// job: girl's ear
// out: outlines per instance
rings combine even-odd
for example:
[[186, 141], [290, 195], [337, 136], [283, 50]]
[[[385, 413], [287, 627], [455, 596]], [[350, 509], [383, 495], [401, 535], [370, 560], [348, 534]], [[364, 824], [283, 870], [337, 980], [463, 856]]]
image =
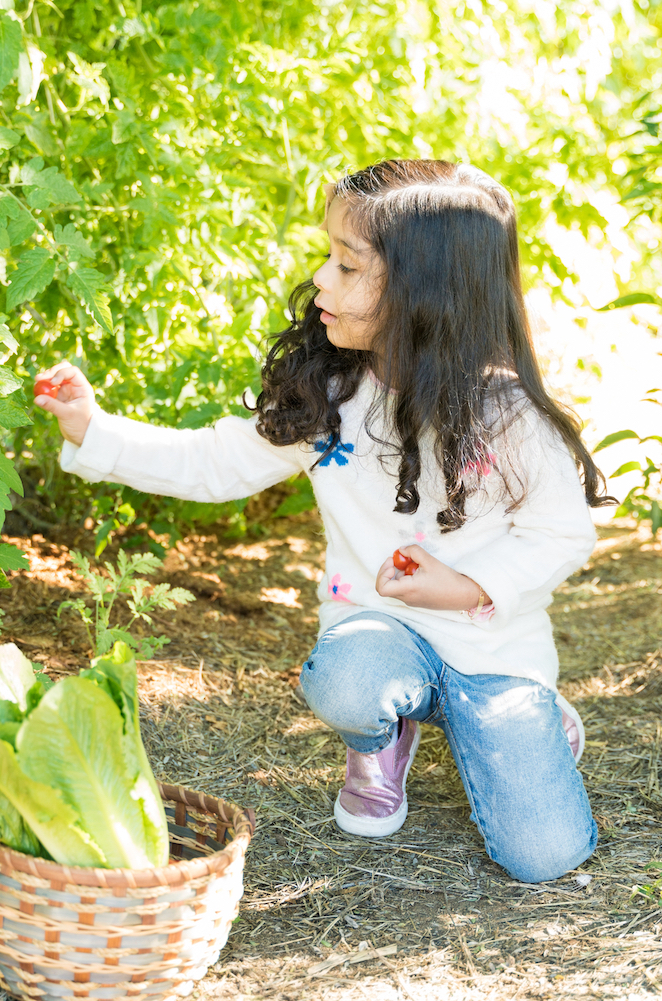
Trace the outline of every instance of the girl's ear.
[[328, 183], [323, 185], [323, 189], [325, 194], [325, 200], [324, 221], [319, 227], [320, 230], [327, 231], [327, 220], [329, 207], [334, 197], [335, 183]]

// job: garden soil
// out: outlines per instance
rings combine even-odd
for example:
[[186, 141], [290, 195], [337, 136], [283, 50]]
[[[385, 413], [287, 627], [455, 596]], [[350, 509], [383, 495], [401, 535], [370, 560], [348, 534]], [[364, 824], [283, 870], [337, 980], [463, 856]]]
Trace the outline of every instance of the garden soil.
[[[239, 917], [218, 962], [191, 995], [195, 999], [263, 999], [271, 1001], [405, 1001], [501, 1001], [531, 998], [623, 998], [633, 1001], [662, 995], [662, 791], [659, 784], [662, 747], [662, 545], [624, 521], [599, 528], [600, 540], [591, 560], [557, 591], [551, 611], [561, 660], [561, 690], [582, 711], [588, 738], [581, 768], [600, 830], [599, 849], [581, 868], [550, 884], [528, 885], [513, 881], [485, 854], [445, 739], [439, 730], [427, 726], [409, 780], [410, 812], [402, 831], [386, 840], [358, 839], [338, 831], [330, 815], [344, 772], [344, 749], [339, 739], [310, 713], [297, 692], [298, 671], [316, 637], [316, 587], [322, 573], [324, 542], [319, 522], [310, 514], [263, 523], [261, 534], [238, 542], [209, 533], [184, 539], [167, 556], [162, 579], [193, 590], [198, 600], [174, 613], [157, 613], [154, 626], [172, 639], [159, 659], [139, 664], [142, 727], [156, 777], [254, 807], [259, 824], [246, 858], [245, 892]], [[11, 538], [28, 552], [32, 570], [12, 575], [12, 588], [0, 594], [4, 635], [57, 679], [86, 665], [89, 655], [85, 633], [70, 611], [57, 618], [59, 602], [84, 592], [69, 559], [69, 548], [91, 550], [91, 533], [64, 529], [46, 537]]]

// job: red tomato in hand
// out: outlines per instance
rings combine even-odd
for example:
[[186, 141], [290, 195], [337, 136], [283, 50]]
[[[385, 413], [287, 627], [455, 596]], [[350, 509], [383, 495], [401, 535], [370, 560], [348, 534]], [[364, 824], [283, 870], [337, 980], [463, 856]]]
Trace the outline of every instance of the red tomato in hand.
[[43, 379], [36, 382], [33, 388], [33, 393], [35, 397], [42, 395], [48, 396], [52, 398], [57, 398], [60, 386], [53, 384], [49, 379]]
[[409, 564], [411, 562], [409, 558], [401, 553], [399, 549], [396, 549], [393, 554], [393, 559], [395, 567], [399, 570], [406, 570], [406, 568]]
[[418, 568], [419, 568], [419, 564], [411, 560], [406, 567], [404, 571], [405, 575], [409, 576], [413, 575]]

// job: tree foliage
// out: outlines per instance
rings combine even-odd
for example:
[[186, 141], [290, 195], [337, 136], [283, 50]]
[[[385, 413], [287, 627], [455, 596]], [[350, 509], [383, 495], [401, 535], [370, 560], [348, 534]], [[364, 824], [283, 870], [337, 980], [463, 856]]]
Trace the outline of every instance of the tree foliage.
[[[651, 126], [637, 111], [637, 97], [652, 83], [660, 57], [660, 32], [646, 0], [609, 11], [599, 0], [451, 0], [374, 0], [142, 0], [31, 0], [23, 10], [0, 0], [0, 310], [4, 309], [7, 334], [22, 344], [11, 370], [27, 375], [64, 357], [84, 367], [106, 409], [187, 428], [200, 426], [227, 412], [243, 413], [241, 394], [258, 391], [260, 347], [264, 336], [285, 326], [288, 290], [316, 265], [325, 241], [315, 228], [322, 207], [321, 184], [345, 170], [386, 157], [428, 156], [472, 159], [512, 189], [520, 216], [525, 273], [530, 283], [545, 281], [561, 294], [574, 277], [551, 249], [547, 221], [588, 233], [606, 228], [595, 195], [600, 188], [618, 192], [623, 177], [618, 162], [632, 129]], [[172, 517], [194, 517], [190, 504], [148, 501], [134, 491], [76, 487], [56, 469], [57, 436], [41, 413], [28, 431], [20, 406], [2, 399], [0, 420], [13, 434], [38, 521], [97, 515], [106, 533], [140, 513], [156, 531], [174, 530]]]

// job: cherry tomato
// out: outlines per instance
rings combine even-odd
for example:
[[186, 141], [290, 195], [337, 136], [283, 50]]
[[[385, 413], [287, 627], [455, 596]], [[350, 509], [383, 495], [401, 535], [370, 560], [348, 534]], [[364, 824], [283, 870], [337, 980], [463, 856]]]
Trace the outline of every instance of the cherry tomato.
[[35, 397], [42, 395], [48, 396], [52, 398], [57, 398], [60, 386], [53, 384], [49, 379], [43, 379], [36, 382], [33, 388], [33, 392]]
[[419, 568], [419, 564], [411, 560], [406, 567], [404, 571], [405, 575], [409, 576], [413, 575], [418, 568]]
[[393, 559], [395, 567], [399, 570], [406, 570], [406, 568], [411, 561], [408, 557], [401, 553], [399, 549], [396, 549], [393, 554]]

